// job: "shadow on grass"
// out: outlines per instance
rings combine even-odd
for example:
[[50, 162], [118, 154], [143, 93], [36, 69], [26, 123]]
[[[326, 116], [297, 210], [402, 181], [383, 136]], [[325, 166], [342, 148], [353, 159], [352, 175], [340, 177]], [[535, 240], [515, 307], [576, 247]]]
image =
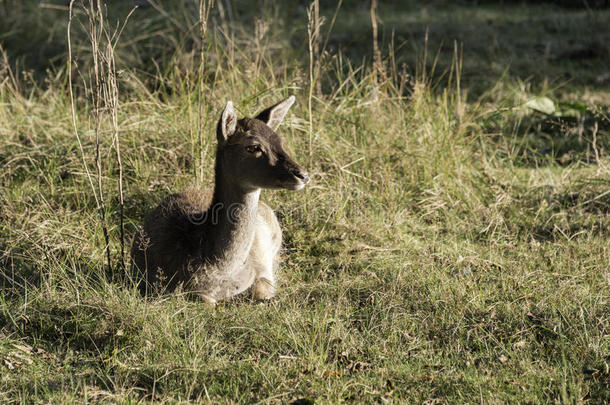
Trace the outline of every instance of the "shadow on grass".
[[[453, 62], [455, 43], [462, 54], [463, 87], [475, 96], [490, 88], [509, 69], [511, 76], [540, 83], [547, 80], [558, 83], [567, 82], [566, 91], [581, 90], [583, 86], [594, 86], [597, 90], [610, 88], [610, 78], [607, 67], [610, 56], [610, 32], [606, 26], [610, 11], [601, 3], [602, 9], [592, 10], [593, 2], [578, 2], [577, 8], [566, 8], [552, 2], [456, 2], [434, 1], [424, 5], [413, 1], [399, 2], [381, 2], [378, 7], [381, 49], [395, 48], [393, 59], [398, 67], [405, 64], [405, 71], [414, 76], [426, 49], [428, 72], [437, 59], [437, 77], [449, 70]], [[44, 86], [48, 70], [56, 71], [64, 66], [67, 48], [66, 43], [67, 14], [65, 4], [54, 7], [42, 7], [36, 2], [0, 2], [0, 9], [13, 7], [10, 12], [0, 13], [0, 31], [5, 28], [0, 44], [6, 51], [15, 71], [31, 72], [35, 80]], [[141, 7], [134, 13], [116, 50], [118, 60], [131, 69], [139, 69], [153, 76], [174, 69], [177, 53], [190, 54], [197, 47], [198, 35], [176, 26], [176, 20], [185, 19], [184, 26], [196, 25], [190, 18], [192, 3], [163, 1], [158, 3], [165, 11], [165, 15], [152, 7]], [[230, 20], [237, 27], [253, 27], [252, 20], [263, 15], [275, 15], [273, 38], [289, 38], [293, 46], [290, 52], [282, 52], [280, 58], [299, 58], [304, 67], [307, 63], [307, 23], [306, 6], [290, 8], [270, 4], [263, 10], [254, 10], [245, 3], [235, 2]], [[371, 57], [371, 32], [368, 6], [346, 2], [339, 12], [327, 46], [331, 54], [341, 51], [356, 65]], [[124, 20], [131, 8], [130, 2], [111, 2], [108, 6], [109, 21]], [[321, 14], [329, 21], [335, 10], [336, 2], [322, 2]], [[214, 9], [211, 18], [211, 32], [220, 29], [225, 18]], [[75, 28], [74, 41], [86, 41], [86, 36]], [[300, 50], [300, 56], [294, 53], [294, 49]], [[292, 21], [288, 26], [281, 21]]]
[[[512, 225], [516, 227], [516, 232], [525, 236], [529, 236], [542, 242], [570, 239], [577, 237], [589, 237], [593, 236], [606, 237], [610, 235], [610, 192], [603, 192], [610, 187], [610, 182], [599, 179], [598, 181], [580, 182], [573, 185], [568, 189], [558, 191], [551, 187], [539, 187], [526, 191], [516, 198], [520, 215], [513, 215]], [[609, 187], [602, 187], [604, 182]]]
[[[422, 58], [426, 55], [425, 65], [429, 75], [436, 64], [433, 81], [443, 87], [445, 81], [438, 78], [450, 69], [456, 50], [460, 51], [462, 71], [462, 88], [467, 89], [470, 95], [476, 97], [491, 87], [508, 72], [509, 76], [540, 85], [546, 81], [562, 84], [565, 91], [581, 91], [585, 85], [598, 90], [610, 88], [607, 66], [610, 59], [610, 33], [605, 26], [610, 10], [589, 11], [585, 8], [569, 9], [542, 2], [531, 3], [492, 2], [431, 2], [425, 5], [404, 2], [399, 5], [381, 4], [378, 11], [381, 21], [382, 50], [392, 45], [397, 49], [392, 59], [400, 66], [405, 63], [405, 71], [415, 76], [417, 70], [422, 71]], [[368, 9], [347, 6], [338, 20], [329, 42], [332, 49], [341, 49], [355, 62], [370, 57], [371, 36]]]
[[[595, 112], [588, 110], [584, 115], [560, 117], [538, 113], [532, 113], [522, 117], [505, 118], [501, 120], [500, 125], [490, 130], [505, 133], [491, 139], [502, 155], [512, 160], [513, 164], [519, 167], [526, 167], [535, 168], [550, 165], [568, 166], [574, 164], [598, 164], [598, 159], [605, 158], [610, 152], [610, 121], [608, 117], [609, 110], [605, 107], [605, 111]], [[512, 129], [513, 134], [505, 134]]]

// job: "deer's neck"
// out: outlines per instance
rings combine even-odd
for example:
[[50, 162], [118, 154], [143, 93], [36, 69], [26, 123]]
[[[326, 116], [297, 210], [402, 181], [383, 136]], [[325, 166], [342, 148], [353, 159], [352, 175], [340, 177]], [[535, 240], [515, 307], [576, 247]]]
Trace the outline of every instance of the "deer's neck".
[[207, 241], [207, 252], [208, 262], [222, 272], [230, 273], [242, 267], [249, 253], [254, 237], [260, 189], [245, 189], [237, 185], [230, 179], [226, 177], [222, 167], [222, 163], [217, 161], [216, 166], [214, 193], [208, 219], [208, 228], [204, 237]]

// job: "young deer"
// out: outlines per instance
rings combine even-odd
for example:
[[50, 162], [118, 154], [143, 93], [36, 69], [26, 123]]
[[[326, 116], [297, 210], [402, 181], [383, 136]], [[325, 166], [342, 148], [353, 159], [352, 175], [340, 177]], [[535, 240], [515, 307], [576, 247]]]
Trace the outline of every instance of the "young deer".
[[275, 295], [275, 275], [282, 236], [278, 221], [272, 209], [259, 199], [261, 188], [300, 190], [309, 182], [309, 176], [283, 149], [281, 138], [275, 132], [296, 98], [291, 97], [263, 111], [255, 118], [245, 118], [238, 120], [231, 101], [227, 102], [217, 126], [217, 145], [215, 171], [215, 185], [213, 191], [188, 191], [170, 196], [146, 217], [143, 229], [134, 239], [132, 250], [133, 265], [141, 280], [140, 291], [145, 294], [156, 286], [170, 291], [179, 286], [208, 302], [214, 302], [234, 296], [251, 287], [253, 299], [269, 299]]

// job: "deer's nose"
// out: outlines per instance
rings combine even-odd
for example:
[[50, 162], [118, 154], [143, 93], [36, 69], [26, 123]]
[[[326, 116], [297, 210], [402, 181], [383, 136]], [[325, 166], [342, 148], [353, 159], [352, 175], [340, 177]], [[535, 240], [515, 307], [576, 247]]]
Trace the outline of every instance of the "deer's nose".
[[305, 172], [297, 169], [293, 170], [291, 172], [295, 177], [299, 179], [305, 184], [307, 184], [310, 180], [309, 174]]

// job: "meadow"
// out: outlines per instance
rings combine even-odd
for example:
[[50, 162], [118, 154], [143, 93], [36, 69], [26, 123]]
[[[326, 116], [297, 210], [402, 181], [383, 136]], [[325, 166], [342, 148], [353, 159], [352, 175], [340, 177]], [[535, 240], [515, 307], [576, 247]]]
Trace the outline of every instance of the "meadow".
[[[247, 1], [187, 1], [127, 2], [111, 1], [91, 10], [86, 2], [44, 1], [3, 0], [0, 9], [0, 403], [343, 403], [609, 403], [610, 393], [610, 9], [593, 6], [564, 7], [558, 2], [380, 2], [376, 9], [377, 37], [372, 32], [370, 2], [321, 2], [318, 15], [308, 2]], [[240, 116], [249, 116], [291, 94], [298, 99], [279, 131], [292, 155], [311, 173], [311, 183], [300, 192], [263, 191], [262, 198], [277, 212], [285, 236], [277, 297], [265, 304], [244, 297], [210, 307], [181, 294], [142, 298], [128, 277], [130, 239], [148, 212], [170, 193], [212, 185], [216, 122], [227, 100], [233, 101]]]

